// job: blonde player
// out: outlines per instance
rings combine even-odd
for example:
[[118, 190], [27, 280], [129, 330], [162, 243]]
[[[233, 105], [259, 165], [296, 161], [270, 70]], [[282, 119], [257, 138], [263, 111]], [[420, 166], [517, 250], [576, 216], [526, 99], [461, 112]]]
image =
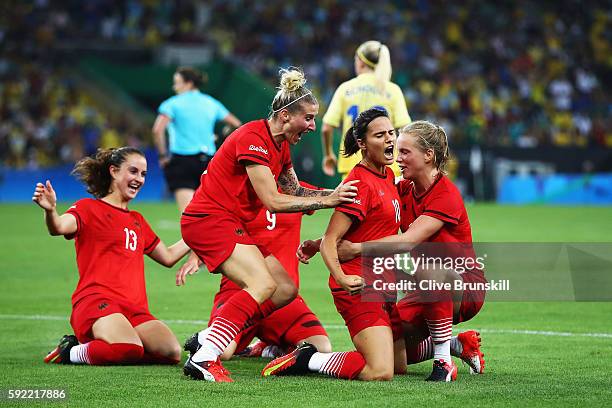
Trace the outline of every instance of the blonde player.
[[[333, 150], [333, 134], [335, 128], [342, 128], [342, 139], [340, 146], [344, 146], [344, 136], [360, 113], [374, 107], [380, 107], [387, 111], [392, 124], [396, 129], [401, 128], [411, 122], [406, 106], [403, 94], [398, 85], [390, 81], [392, 71], [388, 47], [378, 41], [367, 41], [357, 48], [354, 59], [354, 66], [357, 76], [352, 79], [341, 84], [335, 92], [328, 109], [323, 118], [322, 132], [324, 155], [322, 166], [325, 174], [332, 177], [335, 173], [335, 166], [344, 179], [348, 173], [362, 158], [360, 152], [350, 157], [344, 157], [341, 147], [339, 154], [339, 160]], [[392, 168], [396, 176], [401, 174], [395, 161]]]

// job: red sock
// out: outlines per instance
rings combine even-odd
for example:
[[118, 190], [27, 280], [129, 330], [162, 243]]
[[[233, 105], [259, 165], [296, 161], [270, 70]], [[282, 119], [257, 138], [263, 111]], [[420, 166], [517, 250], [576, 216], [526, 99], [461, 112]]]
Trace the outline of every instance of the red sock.
[[155, 353], [150, 353], [145, 351], [142, 358], [140, 362], [144, 364], [152, 364], [169, 365], [173, 365], [178, 364], [181, 360], [177, 360]]
[[351, 380], [356, 378], [365, 366], [366, 362], [362, 354], [356, 351], [352, 351], [350, 352], [316, 353], [314, 354], [309, 363], [309, 368], [314, 371], [334, 377]]
[[94, 340], [86, 344], [82, 351], [83, 352], [82, 359], [90, 365], [105, 365], [126, 364], [135, 363], [142, 359], [144, 351], [143, 347], [135, 344], [127, 343], [108, 343], [102, 340]]
[[262, 319], [268, 316], [272, 313], [277, 309], [277, 307], [270, 299], [266, 299], [260, 306], [259, 304], [260, 318]]
[[235, 338], [245, 325], [248, 320], [253, 318], [259, 311], [259, 306], [256, 300], [245, 290], [241, 290], [235, 294], [220, 308], [217, 316], [207, 330], [205, 338], [201, 343], [202, 347], [193, 357], [194, 361], [210, 361], [214, 360], [223, 353], [231, 341]]
[[429, 337], [418, 344], [411, 346], [407, 346], [406, 350], [407, 360], [407, 364], [414, 364], [431, 359], [434, 355], [434, 347], [433, 342], [431, 337]]
[[423, 312], [429, 331], [434, 343], [442, 343], [450, 340], [452, 333], [453, 309], [453, 301], [439, 301], [426, 304]]

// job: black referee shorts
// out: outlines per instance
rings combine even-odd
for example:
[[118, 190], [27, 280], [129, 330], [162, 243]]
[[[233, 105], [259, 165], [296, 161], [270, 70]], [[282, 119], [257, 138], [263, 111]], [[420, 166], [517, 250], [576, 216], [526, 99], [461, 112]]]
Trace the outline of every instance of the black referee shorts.
[[207, 167], [212, 156], [203, 153], [195, 155], [184, 155], [172, 154], [170, 161], [164, 168], [164, 175], [169, 188], [171, 192], [183, 188], [196, 190], [200, 184], [200, 178], [202, 174]]

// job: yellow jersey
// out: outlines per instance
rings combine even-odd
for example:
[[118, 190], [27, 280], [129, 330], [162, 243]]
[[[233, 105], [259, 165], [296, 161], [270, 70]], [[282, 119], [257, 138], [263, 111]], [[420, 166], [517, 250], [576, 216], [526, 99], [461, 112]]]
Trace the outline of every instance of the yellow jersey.
[[[388, 81], [384, 91], [379, 90], [377, 79], [373, 73], [363, 73], [352, 79], [341, 84], [337, 89], [323, 118], [324, 123], [336, 128], [342, 127], [342, 135], [338, 160], [338, 172], [345, 175], [362, 159], [360, 151], [348, 158], [343, 156], [344, 136], [347, 131], [352, 125], [359, 113], [374, 107], [382, 107], [388, 112], [392, 125], [397, 129], [409, 124], [411, 120], [407, 110], [403, 93], [397, 84]], [[391, 167], [396, 175], [400, 174], [396, 162]]]

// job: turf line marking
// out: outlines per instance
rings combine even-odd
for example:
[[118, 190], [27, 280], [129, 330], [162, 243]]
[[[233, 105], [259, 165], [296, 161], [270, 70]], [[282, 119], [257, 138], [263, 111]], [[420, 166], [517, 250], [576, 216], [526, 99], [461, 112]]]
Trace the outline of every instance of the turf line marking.
[[[612, 333], [585, 333], [565, 332], [549, 331], [527, 330], [505, 329], [493, 329], [481, 328], [477, 330], [482, 333], [499, 334], [534, 335], [565, 337], [580, 337], [603, 338], [612, 338]], [[68, 321], [69, 317], [64, 316], [40, 315], [0, 314], [0, 320], [30, 320], [53, 321]], [[208, 321], [202, 320], [192, 320], [170, 319], [162, 321], [171, 324], [181, 324], [200, 325], [204, 326], [208, 324]], [[331, 330], [339, 330], [346, 329], [346, 325], [332, 324], [323, 324], [326, 329]]]

